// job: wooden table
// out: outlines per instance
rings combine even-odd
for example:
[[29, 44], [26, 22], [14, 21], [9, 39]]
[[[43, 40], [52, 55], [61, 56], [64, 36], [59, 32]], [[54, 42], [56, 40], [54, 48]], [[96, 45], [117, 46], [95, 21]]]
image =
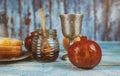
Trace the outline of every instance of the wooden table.
[[64, 61], [63, 62], [60, 58], [65, 52], [64, 50], [60, 50], [60, 55], [58, 59], [54, 62], [50, 63], [46, 63], [36, 62], [36, 61], [31, 59], [27, 59], [20, 61], [4, 64], [0, 64], [0, 76], [120, 76], [120, 42], [98, 42], [100, 45], [102, 49], [103, 54], [102, 59], [100, 64], [93, 69], [89, 70], [81, 69], [74, 66], [68, 61], [70, 60]]

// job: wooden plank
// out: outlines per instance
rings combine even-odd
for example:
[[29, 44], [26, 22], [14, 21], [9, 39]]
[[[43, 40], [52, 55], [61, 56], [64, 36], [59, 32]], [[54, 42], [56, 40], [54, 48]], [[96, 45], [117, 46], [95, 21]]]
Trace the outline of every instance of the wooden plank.
[[[64, 3], [65, 0], [57, 0], [57, 14], [58, 12], [57, 17], [57, 21], [58, 21], [55, 28], [53, 28], [57, 30], [57, 36], [60, 43], [60, 44], [62, 44], [63, 36], [61, 27], [61, 23], [59, 15], [62, 14], [66, 13], [63, 11], [65, 10]], [[60, 45], [60, 47], [62, 47], [64, 46]]]
[[14, 38], [18, 38], [19, 39], [18, 33], [20, 32], [18, 31], [20, 27], [19, 24], [20, 26], [19, 21], [18, 11], [18, 7], [17, 3], [18, 5], [18, 0], [7, 0], [7, 15], [9, 20], [8, 21], [8, 30], [7, 28], [8, 32], [8, 36]]
[[93, 0], [94, 8], [94, 40], [96, 40], [96, 9], [97, 11], [96, 6], [96, 0]]
[[106, 12], [106, 8], [108, 5], [108, 3], [106, 7], [106, 1], [105, 0], [101, 0], [100, 2], [100, 0], [96, 0], [96, 6], [97, 4], [96, 9], [97, 9], [96, 12], [97, 12], [96, 15], [97, 18], [96, 19], [97, 24], [96, 25], [96, 40], [105, 40], [106, 30], [105, 29], [107, 28], [107, 24], [106, 20], [107, 22]]
[[33, 10], [33, 14], [34, 26], [34, 30], [35, 30], [37, 25], [36, 24], [36, 13], [35, 15], [36, 9], [36, 0], [33, 0], [32, 2]]
[[8, 22], [7, 9], [7, 0], [4, 0], [4, 8], [5, 20], [5, 26], [4, 24], [5, 28], [5, 34], [7, 38], [8, 36]]
[[113, 0], [111, 7], [110, 16], [110, 20], [112, 25], [110, 26], [111, 28], [109, 36], [111, 39], [112, 40], [119, 41], [120, 39], [120, 29], [119, 31], [120, 25], [119, 26], [120, 20], [120, 14], [119, 16], [120, 10], [120, 1], [118, 0]]
[[11, 14], [12, 14], [10, 19], [11, 27], [11, 33], [10, 37], [13, 37], [14, 39], [15, 35], [15, 30], [14, 25], [15, 27], [14, 22], [14, 11], [12, 9]]
[[8, 37], [8, 24], [7, 26], [8, 21], [7, 10], [7, 1], [6, 0], [2, 0], [1, 2], [2, 4], [0, 6], [1, 6], [0, 11], [1, 20], [0, 27], [1, 29], [0, 36]]
[[52, 0], [49, 0], [49, 12], [50, 18], [49, 16], [50, 22], [50, 27], [48, 28], [52, 29], [52, 15], [51, 17], [52, 13]]
[[101, 1], [97, 0], [96, 0], [97, 2], [96, 1], [97, 8], [96, 6], [97, 11], [96, 9], [97, 14], [96, 12], [97, 17], [96, 15], [97, 18], [96, 19], [97, 24], [96, 25], [96, 40], [104, 41], [109, 40], [111, 40], [110, 36], [111, 28], [112, 25], [110, 21], [109, 22], [110, 14], [110, 10], [111, 12], [110, 8], [111, 10], [112, 0], [99, 0]]
[[80, 12], [81, 14], [80, 9], [81, 9], [80, 4], [80, 0], [74, 0], [74, 9], [75, 13], [79, 14]]
[[51, 9], [52, 5], [53, 4], [49, 4], [53, 2], [50, 0], [45, 0], [43, 1], [43, 5], [45, 16], [45, 21], [47, 30], [48, 29], [52, 28], [52, 23], [50, 22], [51, 20], [50, 21], [51, 17], [51, 11], [52, 7]]
[[82, 35], [86, 35], [88, 38], [89, 39], [93, 39], [94, 41], [94, 12], [93, 8], [94, 8], [93, 4], [93, 0], [80, 0], [79, 4], [80, 2], [79, 6], [80, 14], [81, 12], [84, 16], [83, 17], [82, 30]]
[[19, 10], [20, 23], [20, 27], [19, 34], [20, 39], [22, 40], [22, 36], [23, 32], [22, 33], [23, 25], [22, 19], [23, 21], [22, 16], [22, 0], [18, 0]]
[[23, 41], [28, 35], [29, 37], [29, 33], [31, 32], [29, 32], [31, 20], [30, 16], [31, 16], [30, 8], [30, 4], [31, 0], [29, 0], [29, 2], [26, 0], [24, 0], [23, 3], [25, 5], [21, 6], [24, 7], [22, 11], [23, 11], [22, 15], [23, 13], [23, 18], [22, 16], [23, 20], [22, 22], [24, 26], [23, 27], [23, 33], [24, 31], [23, 37]]

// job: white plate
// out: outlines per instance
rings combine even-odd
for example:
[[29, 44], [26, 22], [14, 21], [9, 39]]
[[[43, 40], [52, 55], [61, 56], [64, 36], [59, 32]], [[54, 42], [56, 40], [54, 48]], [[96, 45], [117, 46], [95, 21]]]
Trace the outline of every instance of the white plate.
[[25, 51], [23, 51], [23, 55], [19, 57], [15, 58], [4, 59], [0, 59], [0, 62], [5, 62], [16, 61], [25, 59], [31, 56], [32, 55], [31, 52]]

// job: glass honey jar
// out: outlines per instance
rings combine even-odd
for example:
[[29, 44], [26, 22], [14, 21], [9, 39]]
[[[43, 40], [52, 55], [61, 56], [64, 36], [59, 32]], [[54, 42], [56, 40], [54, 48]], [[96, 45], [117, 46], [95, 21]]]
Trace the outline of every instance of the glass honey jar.
[[59, 54], [59, 45], [57, 36], [56, 31], [55, 29], [49, 29], [48, 31], [47, 29], [46, 36], [47, 34], [46, 39], [49, 47], [50, 48], [46, 47], [47, 45], [44, 46], [47, 48], [43, 48], [44, 39], [42, 30], [40, 30], [36, 33], [34, 33], [34, 37], [32, 43], [32, 48], [33, 58], [38, 61], [45, 62], [52, 62], [56, 60], [58, 58]]

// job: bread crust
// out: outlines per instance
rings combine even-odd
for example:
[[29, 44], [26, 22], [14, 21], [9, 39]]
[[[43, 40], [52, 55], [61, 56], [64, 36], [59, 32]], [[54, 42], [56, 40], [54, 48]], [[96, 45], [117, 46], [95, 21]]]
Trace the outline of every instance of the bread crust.
[[0, 38], [0, 46], [22, 46], [23, 42], [20, 40], [19, 40], [12, 38]]
[[22, 46], [0, 46], [0, 58], [11, 58], [18, 57], [22, 55]]
[[20, 57], [22, 54], [22, 45], [24, 43], [20, 40], [19, 40], [12, 38], [1, 38], [0, 36], [0, 59], [9, 58]]

